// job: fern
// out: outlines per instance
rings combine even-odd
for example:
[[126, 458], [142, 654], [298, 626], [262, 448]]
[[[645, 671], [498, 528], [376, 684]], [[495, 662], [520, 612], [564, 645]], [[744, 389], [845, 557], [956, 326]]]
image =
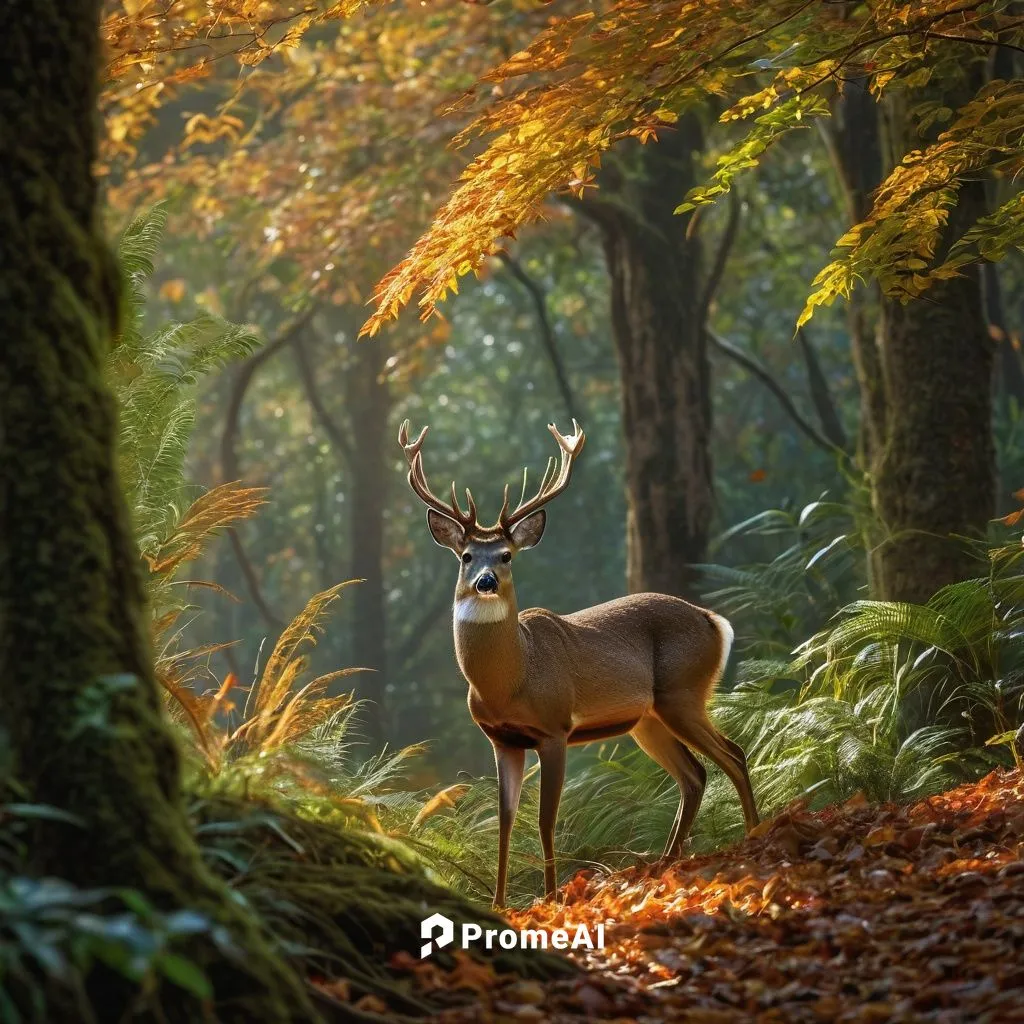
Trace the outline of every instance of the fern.
[[197, 386], [204, 377], [232, 361], [249, 355], [259, 342], [254, 332], [204, 312], [187, 323], [170, 323], [148, 334], [144, 329], [146, 288], [152, 276], [166, 221], [165, 209], [160, 205], [131, 221], [119, 240], [118, 254], [126, 284], [125, 326], [108, 358], [107, 373], [120, 405], [119, 460], [123, 483], [133, 512], [137, 539], [142, 552], [149, 555], [172, 535], [188, 505], [190, 495], [184, 481], [184, 463], [195, 415]]

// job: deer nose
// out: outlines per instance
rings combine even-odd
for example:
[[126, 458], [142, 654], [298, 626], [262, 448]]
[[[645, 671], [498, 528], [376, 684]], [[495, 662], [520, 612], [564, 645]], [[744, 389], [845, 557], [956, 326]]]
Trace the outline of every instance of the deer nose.
[[497, 577], [491, 571], [486, 571], [478, 577], [475, 585], [478, 592], [482, 594], [492, 594], [498, 591], [499, 585]]

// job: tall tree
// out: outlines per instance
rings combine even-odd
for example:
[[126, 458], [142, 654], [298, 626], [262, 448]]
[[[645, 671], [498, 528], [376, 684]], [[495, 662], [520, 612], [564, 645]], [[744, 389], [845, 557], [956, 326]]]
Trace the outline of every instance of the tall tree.
[[[197, 941], [193, 959], [208, 967], [218, 995], [220, 1019], [294, 1021], [314, 1018], [303, 984], [272, 953], [256, 922], [205, 867], [187, 824], [179, 789], [179, 756], [164, 721], [149, 646], [140, 569], [115, 464], [116, 412], [102, 375], [103, 356], [117, 325], [120, 290], [116, 267], [99, 234], [92, 166], [95, 156], [100, 0], [39, 0], [31, 4], [8, 5], [0, 20], [0, 55], [5, 69], [0, 91], [0, 304], [7, 317], [0, 367], [0, 710], [13, 773], [35, 801], [69, 809], [81, 819], [83, 828], [42, 822], [30, 849], [34, 869], [85, 884], [138, 887], [164, 907], [191, 905], [230, 927], [246, 950], [246, 959], [229, 962], [212, 945]], [[196, 1004], [172, 1012], [175, 1020], [208, 1019], [209, 1009]], [[108, 1006], [112, 1020], [126, 1012], [133, 992], [117, 991], [121, 1006]]]
[[[386, 698], [389, 663], [385, 606], [384, 533], [389, 464], [385, 456], [385, 446], [392, 441], [387, 430], [392, 398], [388, 383], [383, 377], [388, 347], [383, 343], [368, 343], [357, 341], [361, 313], [350, 306], [326, 309], [322, 317], [334, 336], [344, 343], [330, 345], [336, 354], [328, 357], [321, 351], [316, 364], [303, 346], [296, 349], [303, 386], [318, 423], [344, 467], [348, 515], [348, 577], [362, 581], [352, 595], [351, 627], [349, 653], [354, 666], [371, 670], [357, 679], [356, 696], [369, 702], [360, 719], [369, 742], [378, 747], [388, 738]], [[343, 408], [338, 412], [328, 406], [316, 366], [333, 365], [342, 375]]]
[[[925, 603], [940, 587], [978, 572], [976, 557], [959, 538], [982, 536], [995, 511], [995, 458], [992, 432], [993, 342], [987, 329], [979, 266], [969, 265], [955, 278], [939, 281], [923, 295], [907, 301], [884, 297], [877, 338], [884, 398], [884, 442], [873, 455], [874, 504], [886, 533], [878, 553], [878, 593], [886, 599]], [[906, 95], [896, 91], [881, 104], [883, 148], [889, 170], [897, 166], [905, 155], [922, 144]], [[950, 212], [946, 238], [957, 239], [986, 214], [985, 187], [981, 180], [964, 183], [956, 206]], [[938, 83], [912, 102], [927, 100], [953, 109], [968, 100], [981, 85], [980, 74], [968, 75], [957, 89]]]
[[[980, 535], [994, 512], [995, 470], [991, 422], [992, 346], [983, 305], [980, 267], [967, 267], [962, 277], [937, 284], [924, 295], [904, 303], [893, 297], [882, 297], [875, 322], [863, 293], [851, 295], [848, 318], [852, 351], [861, 395], [860, 458], [872, 486], [872, 501], [883, 531], [871, 537], [870, 584], [874, 597], [923, 603], [942, 586], [967, 576], [978, 567], [961, 538]], [[833, 153], [842, 184], [850, 224], [860, 223], [871, 214], [873, 190], [922, 141], [905, 93], [895, 93], [879, 105], [862, 80], [847, 83], [837, 105]], [[960, 236], [986, 212], [983, 184], [970, 182], [963, 189], [947, 230], [952, 238]], [[959, 98], [938, 80], [925, 101], [948, 107], [967, 101], [980, 82], [964, 81]]]
[[363, 580], [355, 597], [352, 626], [352, 656], [355, 664], [375, 671], [365, 687], [372, 695], [373, 705], [366, 717], [370, 739], [378, 745], [385, 740], [386, 694], [388, 671], [384, 581], [384, 514], [390, 465], [385, 456], [385, 446], [392, 441], [387, 429], [390, 397], [387, 385], [380, 380], [387, 351], [384, 343], [357, 342], [357, 325], [348, 338], [352, 358], [345, 374], [346, 403], [353, 441], [350, 471], [352, 504], [349, 523], [350, 570], [352, 577]]
[[[823, 125], [831, 156], [842, 187], [844, 213], [850, 225], [860, 223], [871, 211], [871, 196], [883, 178], [882, 158], [877, 106], [866, 79], [849, 81], [836, 101], [834, 129]], [[869, 472], [872, 459], [883, 445], [884, 419], [884, 395], [880, 360], [875, 335], [875, 311], [871, 299], [878, 298], [861, 292], [851, 294], [847, 314], [851, 351], [860, 393], [860, 410], [857, 453], [861, 467]]]
[[700, 242], [686, 233], [691, 216], [679, 217], [674, 212], [681, 196], [696, 183], [696, 167], [704, 143], [699, 118], [690, 114], [656, 146], [628, 145], [606, 164], [600, 190], [578, 205], [600, 226], [610, 281], [612, 326], [619, 361], [626, 458], [627, 520], [627, 585], [631, 592], [652, 591], [693, 596], [690, 565], [704, 560], [714, 503], [710, 446], [711, 432], [710, 371], [702, 311]]

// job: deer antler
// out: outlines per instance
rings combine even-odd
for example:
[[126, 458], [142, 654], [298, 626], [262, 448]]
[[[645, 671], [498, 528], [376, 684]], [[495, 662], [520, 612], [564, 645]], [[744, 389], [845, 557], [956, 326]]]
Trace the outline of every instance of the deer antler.
[[414, 441], [409, 442], [409, 431], [410, 423], [408, 419], [401, 424], [398, 438], [410, 467], [408, 475], [408, 480], [413, 490], [427, 506], [460, 524], [466, 533], [475, 528], [477, 524], [477, 509], [470, 491], [466, 488], [466, 496], [469, 509], [468, 513], [463, 513], [456, 497], [456, 488], [454, 480], [451, 484], [451, 503], [444, 502], [434, 495], [427, 481], [424, 470], [421, 449], [429, 429], [426, 425]]
[[497, 526], [507, 534], [521, 521], [542, 507], [568, 487], [574, 461], [581, 451], [585, 441], [585, 435], [576, 420], [573, 418], [573, 435], [562, 435], [554, 424], [549, 424], [548, 428], [558, 443], [560, 450], [560, 463], [556, 473], [554, 457], [549, 460], [537, 493], [531, 499], [522, 501], [513, 511], [509, 512], [509, 488], [505, 485], [503, 502]]

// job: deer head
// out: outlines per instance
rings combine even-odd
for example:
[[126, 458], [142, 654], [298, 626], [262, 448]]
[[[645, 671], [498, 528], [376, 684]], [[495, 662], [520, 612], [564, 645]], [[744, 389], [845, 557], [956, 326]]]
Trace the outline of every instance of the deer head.
[[472, 615], [475, 621], [494, 621], [505, 617], [511, 604], [512, 590], [511, 562], [519, 552], [536, 546], [542, 538], [546, 523], [545, 505], [568, 487], [574, 461], [582, 449], [586, 437], [574, 419], [572, 435], [561, 435], [552, 423], [548, 427], [560, 447], [560, 459], [556, 469], [555, 458], [550, 459], [537, 492], [531, 499], [521, 501], [515, 509], [509, 511], [509, 487], [505, 486], [502, 506], [497, 523], [483, 528], [477, 520], [477, 509], [470, 490], [466, 489], [467, 512], [463, 512], [457, 498], [456, 485], [452, 481], [450, 502], [436, 497], [429, 486], [423, 466], [422, 447], [429, 428], [425, 426], [415, 441], [409, 441], [409, 423], [407, 419], [400, 428], [399, 439], [409, 465], [408, 479], [412, 488], [427, 507], [428, 527], [435, 542], [451, 550], [461, 561], [455, 602], [472, 597]]

